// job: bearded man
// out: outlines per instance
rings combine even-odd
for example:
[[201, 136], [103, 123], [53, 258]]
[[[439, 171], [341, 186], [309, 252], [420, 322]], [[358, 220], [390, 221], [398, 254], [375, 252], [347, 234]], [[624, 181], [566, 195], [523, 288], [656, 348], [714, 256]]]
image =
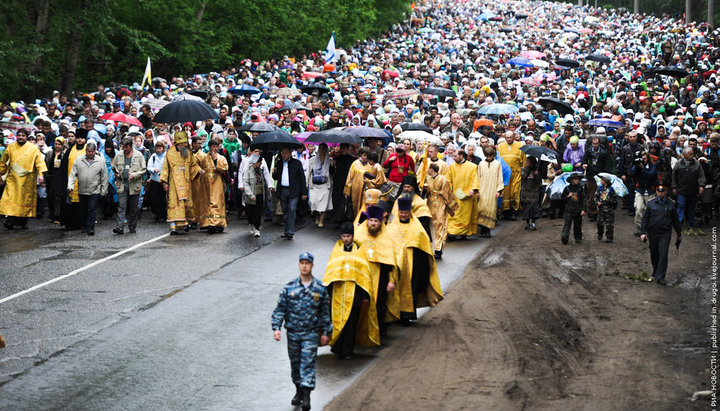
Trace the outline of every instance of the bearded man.
[[393, 233], [397, 241], [397, 254], [399, 271], [397, 292], [400, 302], [400, 319], [404, 325], [408, 325], [417, 319], [416, 308], [436, 306], [443, 298], [432, 245], [429, 237], [417, 218], [412, 214], [412, 197], [404, 195], [398, 201], [398, 218], [390, 223], [388, 227]]
[[182, 228], [187, 232], [189, 228], [189, 223], [194, 223], [191, 181], [205, 172], [198, 165], [196, 159], [191, 153], [188, 146], [188, 137], [186, 132], [181, 131], [174, 134], [174, 145], [167, 152], [161, 171], [160, 180], [168, 196], [167, 209], [167, 220], [170, 224], [170, 235], [178, 235], [177, 228]]
[[0, 177], [0, 185], [6, 185], [0, 203], [0, 214], [8, 216], [4, 226], [11, 230], [16, 226], [27, 229], [27, 218], [36, 216], [37, 204], [37, 184], [43, 182], [43, 175], [47, 170], [43, 155], [35, 144], [27, 144], [28, 134], [26, 130], [21, 129], [16, 132], [16, 142], [9, 145], [3, 153], [0, 163], [0, 176], [7, 174], [5, 178]]
[[363, 221], [355, 230], [355, 239], [360, 245], [369, 264], [375, 297], [378, 322], [381, 336], [386, 335], [387, 322], [399, 320], [399, 299], [395, 290], [397, 279], [396, 239], [388, 229], [384, 227], [383, 220], [385, 211], [377, 206], [367, 206], [367, 220]]

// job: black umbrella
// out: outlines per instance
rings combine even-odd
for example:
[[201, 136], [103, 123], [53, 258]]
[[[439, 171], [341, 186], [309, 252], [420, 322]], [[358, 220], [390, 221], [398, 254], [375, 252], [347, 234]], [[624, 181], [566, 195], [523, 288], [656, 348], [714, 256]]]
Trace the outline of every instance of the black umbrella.
[[517, 19], [524, 19], [528, 18], [528, 15], [526, 14], [516, 14], [515, 17]]
[[202, 98], [204, 100], [206, 100], [208, 98], [209, 94], [207, 91], [203, 90], [192, 90], [187, 92], [187, 94], [188, 94]]
[[264, 133], [257, 136], [251, 144], [250, 149], [254, 149], [259, 148], [264, 150], [275, 151], [285, 148], [296, 148], [304, 146], [291, 135], [283, 131], [279, 130]]
[[170, 103], [163, 107], [154, 117], [153, 122], [160, 123], [178, 123], [199, 121], [209, 119], [214, 119], [218, 117], [218, 113], [208, 104], [198, 99], [181, 99]]
[[527, 155], [534, 157], [542, 161], [546, 161], [554, 163], [557, 163], [557, 153], [553, 150], [549, 148], [543, 146], [529, 145], [520, 146], [520, 150]]
[[312, 95], [321, 95], [327, 93], [331, 92], [330, 91], [327, 87], [317, 84], [308, 84], [310, 85], [305, 85], [300, 88], [300, 90], [304, 93], [306, 93]]
[[585, 57], [586, 60], [596, 61], [597, 62], [605, 64], [610, 64], [612, 60], [608, 57], [603, 55], [596, 54], [592, 54]]
[[564, 59], [563, 58], [555, 60], [555, 64], [559, 66], [572, 68], [576, 68], [580, 67], [580, 63], [578, 61], [570, 59]]
[[384, 139], [389, 136], [382, 130], [377, 128], [361, 126], [350, 126], [343, 129], [346, 132], [362, 138], [379, 138]]
[[565, 101], [556, 98], [550, 97], [543, 97], [538, 100], [538, 104], [542, 105], [548, 111], [552, 109], [556, 110], [563, 115], [570, 114], [574, 114], [575, 110], [570, 104]]
[[502, 28], [498, 31], [504, 33], [512, 33], [513, 31], [512, 29], [508, 28]]
[[237, 132], [238, 138], [241, 142], [249, 144], [251, 143], [251, 137], [245, 132]]
[[332, 128], [325, 130], [313, 133], [304, 141], [307, 143], [313, 142], [314, 143], [333, 143], [340, 144], [344, 143], [351, 144], [361, 144], [362, 140], [357, 136], [347, 132], [339, 128]]
[[421, 91], [422, 94], [426, 94], [444, 97], [451, 97], [455, 98], [456, 97], [456, 93], [452, 90], [443, 88], [433, 87], [429, 87], [424, 89]]
[[687, 77], [689, 75], [688, 71], [682, 68], [678, 67], [664, 66], [666, 67], [660, 67], [655, 69], [654, 72], [655, 75], [667, 75], [672, 77], [681, 78]]
[[243, 131], [251, 132], [264, 133], [276, 131], [280, 131], [280, 128], [273, 124], [264, 122], [250, 122], [252, 123], [247, 123], [239, 128], [238, 130]]
[[433, 130], [423, 124], [422, 124], [411, 122], [405, 122], [400, 124], [402, 131], [415, 130], [420, 130], [425, 131], [432, 134]]

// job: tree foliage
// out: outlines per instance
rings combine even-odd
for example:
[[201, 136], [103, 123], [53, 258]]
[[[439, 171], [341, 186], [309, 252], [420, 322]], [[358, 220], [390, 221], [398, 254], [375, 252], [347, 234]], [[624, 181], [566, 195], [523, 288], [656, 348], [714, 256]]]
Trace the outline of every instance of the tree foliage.
[[48, 95], [55, 89], [67, 94], [76, 89], [87, 90], [102, 82], [116, 81], [130, 84], [142, 78], [147, 58], [151, 57], [154, 76], [201, 73], [238, 65], [242, 59], [264, 60], [285, 55], [297, 56], [324, 49], [331, 33], [336, 31], [336, 46], [348, 47], [357, 40], [377, 35], [405, 17], [410, 8], [411, 0], [211, 0], [9, 0], [0, 5], [0, 67], [4, 68], [0, 80], [0, 100], [28, 99]]

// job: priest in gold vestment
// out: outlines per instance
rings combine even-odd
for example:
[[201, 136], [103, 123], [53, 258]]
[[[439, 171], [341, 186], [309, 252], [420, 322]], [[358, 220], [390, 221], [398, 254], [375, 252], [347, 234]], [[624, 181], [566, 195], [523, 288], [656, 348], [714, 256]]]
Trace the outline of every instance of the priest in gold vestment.
[[479, 185], [477, 177], [477, 166], [470, 161], [467, 161], [466, 153], [462, 150], [458, 150], [455, 155], [455, 162], [449, 166], [446, 175], [447, 181], [451, 186], [458, 202], [459, 207], [454, 216], [449, 217], [448, 222], [448, 235], [464, 237], [478, 233], [477, 232], [478, 206], [477, 205], [476, 194], [479, 190]]
[[499, 161], [495, 159], [496, 153], [493, 147], [484, 147], [485, 160], [478, 165], [478, 178], [480, 186], [480, 195], [479, 204], [478, 223], [480, 227], [480, 236], [490, 238], [490, 230], [495, 227], [497, 219], [497, 207], [498, 199], [502, 194], [505, 187], [503, 182], [502, 167]]
[[497, 147], [497, 155], [501, 157], [509, 166], [512, 172], [508, 186], [504, 188], [502, 199], [501, 209], [505, 216], [511, 220], [516, 220], [518, 211], [520, 207], [521, 175], [522, 167], [524, 166], [526, 156], [520, 149], [523, 143], [515, 140], [515, 134], [509, 131], [505, 133], [505, 142], [501, 142]]
[[403, 323], [408, 323], [417, 319], [416, 308], [434, 306], [443, 299], [432, 245], [429, 237], [418, 220], [412, 213], [412, 200], [404, 194], [398, 200], [398, 218], [388, 224], [389, 228], [396, 237], [398, 245], [397, 257], [399, 270], [397, 290], [400, 302], [400, 318]]
[[189, 227], [188, 222], [194, 222], [191, 181], [204, 171], [200, 169], [194, 157], [188, 148], [188, 137], [184, 131], [175, 133], [174, 144], [167, 152], [161, 171], [160, 179], [168, 196], [167, 209], [167, 220], [170, 224], [171, 234], [178, 234], [177, 228], [184, 228], [186, 232]]
[[375, 346], [380, 344], [379, 328], [377, 316], [376, 299], [376, 294], [373, 288], [373, 283], [367, 258], [358, 242], [354, 241], [354, 227], [352, 223], [346, 221], [341, 228], [341, 240], [337, 241], [332, 251], [323, 280], [330, 295], [330, 309], [333, 326], [333, 332], [330, 340], [331, 350], [341, 358], [348, 359], [352, 357], [355, 344], [363, 346]]
[[355, 228], [355, 241], [361, 245], [362, 252], [366, 257], [369, 264], [373, 287], [375, 293], [378, 321], [381, 337], [386, 333], [386, 323], [399, 320], [399, 298], [395, 290], [397, 281], [397, 240], [387, 226], [383, 225], [384, 210], [377, 206], [368, 206], [367, 211], [367, 219]]
[[218, 150], [221, 143], [218, 139], [212, 138], [208, 145], [210, 153], [205, 153], [200, 150], [194, 155], [200, 169], [205, 172], [192, 182], [192, 193], [195, 217], [201, 229], [206, 229], [208, 234], [221, 233], [227, 225], [226, 218], [225, 185], [223, 175], [228, 169], [228, 163], [224, 156], [218, 154]]
[[0, 184], [6, 185], [0, 203], [0, 214], [8, 216], [4, 226], [11, 230], [16, 226], [27, 229], [27, 219], [36, 215], [37, 203], [37, 184], [42, 181], [43, 175], [47, 170], [43, 155], [36, 145], [27, 142], [28, 134], [26, 130], [21, 129], [16, 132], [17, 140], [6, 148], [0, 160]]
[[436, 164], [431, 164], [428, 169], [427, 188], [427, 205], [431, 212], [434, 231], [434, 247], [436, 259], [441, 259], [445, 243], [447, 239], [447, 230], [448, 218], [454, 215], [459, 206], [451, 187], [445, 176], [439, 173], [439, 166]]

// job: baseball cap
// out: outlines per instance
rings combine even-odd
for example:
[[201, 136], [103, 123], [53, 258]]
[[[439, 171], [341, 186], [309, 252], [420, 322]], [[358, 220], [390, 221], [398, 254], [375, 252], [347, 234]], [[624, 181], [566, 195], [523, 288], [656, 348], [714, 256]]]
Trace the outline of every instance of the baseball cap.
[[312, 263], [314, 262], [314, 257], [311, 253], [306, 251], [306, 252], [301, 253], [299, 256], [299, 261], [306, 260]]

